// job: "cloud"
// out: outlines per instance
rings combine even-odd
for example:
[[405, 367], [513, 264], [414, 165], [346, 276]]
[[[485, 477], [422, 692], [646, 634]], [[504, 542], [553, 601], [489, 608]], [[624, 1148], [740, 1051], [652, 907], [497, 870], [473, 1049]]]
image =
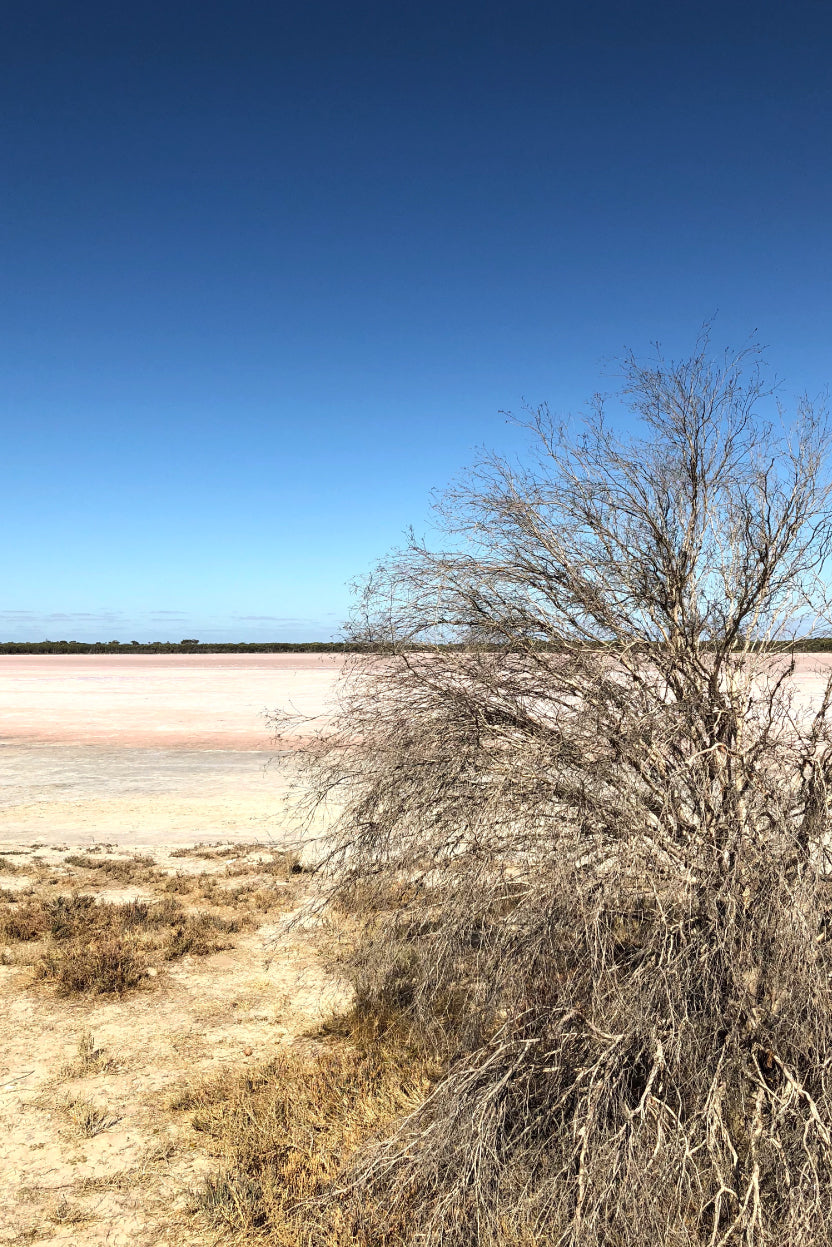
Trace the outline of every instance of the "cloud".
[[0, 612], [0, 619], [6, 619], [13, 622], [20, 622], [28, 620], [37, 620], [45, 622], [67, 622], [78, 621], [85, 622], [118, 623], [124, 616], [118, 612], [76, 612], [68, 613], [62, 612], [42, 613], [33, 611], [5, 610]]
[[285, 617], [269, 615], [233, 615], [229, 617], [235, 621], [246, 622], [265, 622], [274, 623], [282, 625], [289, 624], [297, 624], [312, 625], [315, 621], [307, 617]]
[[119, 623], [124, 617], [119, 613], [93, 613], [89, 612], [61, 613], [55, 612], [40, 617], [49, 622], [70, 622], [74, 621], [93, 622]]

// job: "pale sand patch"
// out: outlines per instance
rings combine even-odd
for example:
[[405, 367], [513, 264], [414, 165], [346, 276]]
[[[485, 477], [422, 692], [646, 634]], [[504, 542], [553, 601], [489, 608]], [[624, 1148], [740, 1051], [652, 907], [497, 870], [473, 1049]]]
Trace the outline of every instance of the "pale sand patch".
[[[339, 655], [268, 654], [260, 655], [0, 655], [0, 842], [30, 841], [84, 843], [102, 841], [132, 845], [205, 840], [295, 839], [297, 832], [293, 801], [287, 799], [293, 775], [290, 755], [281, 754], [283, 765], [270, 765], [277, 752], [268, 728], [267, 713], [281, 707], [291, 707], [323, 727], [332, 711], [344, 659]], [[832, 654], [798, 656], [795, 684], [799, 702], [814, 704], [832, 667]]]
[[129, 844], [195, 841], [202, 839], [287, 839], [293, 836], [293, 815], [284, 802], [293, 776], [292, 759], [255, 751], [166, 750], [87, 745], [79, 746], [8, 740], [0, 745], [0, 840], [84, 843], [95, 839]]
[[291, 760], [282, 752], [283, 765], [271, 764], [279, 756], [267, 722], [268, 712], [289, 707], [322, 726], [331, 710], [342, 663], [340, 655], [0, 655], [0, 841], [155, 843], [212, 840], [293, 839], [297, 833], [292, 806], [285, 801], [292, 779]]

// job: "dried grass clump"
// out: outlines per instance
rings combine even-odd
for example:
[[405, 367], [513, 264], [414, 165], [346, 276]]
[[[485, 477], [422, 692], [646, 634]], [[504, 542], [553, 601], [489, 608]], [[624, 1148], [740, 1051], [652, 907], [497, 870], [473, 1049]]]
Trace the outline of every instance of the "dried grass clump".
[[249, 874], [255, 871], [261, 874], [271, 874], [286, 878], [292, 874], [302, 873], [303, 869], [298, 852], [292, 849], [277, 849], [266, 844], [254, 843], [219, 847], [208, 845], [185, 846], [170, 853], [170, 857], [176, 859], [193, 857], [203, 860], [227, 861], [225, 876]]
[[225, 938], [230, 933], [238, 933], [242, 926], [239, 921], [226, 919], [206, 912], [201, 912], [194, 914], [190, 914], [171, 928], [162, 947], [163, 956], [168, 960], [174, 960], [186, 955], [203, 956], [232, 948], [234, 943]]
[[64, 859], [65, 865], [99, 873], [114, 881], [124, 884], [135, 882], [145, 882], [154, 876], [156, 868], [154, 859], [148, 855], [132, 855], [129, 859], [105, 856], [92, 856], [88, 854], [69, 855]]
[[[219, 876], [205, 872], [197, 874], [177, 873], [167, 878], [162, 886], [166, 893], [221, 908], [239, 911], [240, 927], [251, 924], [251, 916], [247, 917], [245, 911], [267, 912], [277, 908], [286, 908], [293, 902], [294, 892], [283, 881], [283, 867], [261, 871], [260, 866], [252, 864], [244, 870], [229, 870]], [[222, 880], [239, 879], [244, 875], [250, 876], [238, 883], [230, 885]], [[271, 878], [277, 874], [277, 881]]]
[[0, 934], [4, 939], [16, 942], [26, 942], [40, 940], [49, 929], [49, 912], [40, 899], [5, 899], [0, 905]]
[[[529, 469], [490, 459], [444, 500], [448, 547], [435, 552], [415, 541], [378, 571], [368, 588], [354, 635], [381, 655], [352, 660], [338, 717], [308, 746], [303, 784], [313, 812], [333, 800], [329, 860], [335, 899], [365, 921], [351, 971], [365, 1009], [403, 1009], [421, 1041], [448, 1055], [447, 1070], [421, 1105], [351, 1159], [320, 1197], [370, 1245], [498, 1247], [508, 1242], [574, 1247], [823, 1247], [832, 1240], [832, 812], [832, 679], [810, 709], [795, 674], [794, 632], [832, 617], [823, 577], [832, 549], [832, 505], [826, 420], [804, 403], [789, 437], [777, 435], [756, 413], [766, 393], [742, 357], [713, 362], [703, 348], [685, 364], [624, 362], [624, 399], [643, 421], [644, 439], [621, 443], [600, 413], [577, 436], [539, 411], [529, 418], [540, 452]], [[307, 1242], [328, 1242], [312, 1217]]]
[[104, 1051], [96, 1045], [93, 1033], [88, 1031], [82, 1034], [79, 1040], [77, 1054], [74, 1060], [66, 1063], [60, 1072], [63, 1078], [82, 1078], [94, 1075], [112, 1073], [116, 1067], [115, 1061], [106, 1055]]
[[47, 946], [34, 965], [36, 979], [54, 983], [60, 994], [87, 993], [121, 993], [147, 983], [149, 970], [155, 978], [154, 961], [173, 960], [188, 954], [203, 956], [233, 947], [229, 935], [239, 932], [247, 923], [246, 918], [229, 918], [209, 912], [188, 913], [176, 897], [167, 895], [156, 901], [137, 900], [122, 904], [100, 903], [91, 894], [75, 893], [36, 899], [16, 908], [11, 917], [5, 917], [6, 928], [20, 932], [14, 938], [47, 939]]
[[116, 1124], [121, 1120], [119, 1116], [109, 1111], [106, 1107], [81, 1097], [73, 1097], [64, 1105], [64, 1110], [73, 1126], [75, 1133], [84, 1138], [93, 1138]]
[[248, 1075], [227, 1072], [179, 1097], [173, 1108], [192, 1111], [191, 1125], [210, 1139], [212, 1149], [222, 1160], [222, 1171], [205, 1184], [198, 1203], [211, 1222], [242, 1242], [256, 1240], [298, 1247], [318, 1235], [333, 1247], [365, 1241], [357, 1232], [353, 1210], [317, 1203], [359, 1147], [381, 1133], [425, 1096], [435, 1072], [433, 1061], [407, 1041], [407, 1031], [390, 1030], [373, 1044], [365, 1043], [353, 1019], [331, 1028], [351, 1037], [311, 1052], [288, 1051]]
[[59, 995], [90, 994], [122, 994], [141, 985], [147, 977], [148, 962], [145, 954], [134, 938], [107, 932], [88, 938], [71, 937], [61, 944], [48, 948], [34, 965], [35, 977], [54, 984]]

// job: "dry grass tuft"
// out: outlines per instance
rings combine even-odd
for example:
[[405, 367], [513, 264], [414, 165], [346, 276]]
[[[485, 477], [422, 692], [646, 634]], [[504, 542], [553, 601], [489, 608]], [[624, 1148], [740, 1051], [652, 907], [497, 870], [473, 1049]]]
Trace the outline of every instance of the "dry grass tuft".
[[37, 961], [34, 968], [35, 978], [53, 983], [59, 995], [88, 994], [122, 994], [142, 984], [147, 978], [148, 960], [134, 938], [107, 931], [88, 938], [72, 937], [60, 945], [49, 947]]
[[88, 1219], [87, 1214], [76, 1204], [71, 1203], [65, 1196], [61, 1196], [55, 1205], [50, 1216], [51, 1222], [61, 1225], [78, 1224]]
[[65, 865], [89, 871], [94, 871], [104, 875], [109, 879], [120, 883], [143, 882], [151, 878], [156, 871], [155, 860], [149, 855], [134, 855], [128, 858], [122, 858], [106, 856], [93, 856], [89, 854], [68, 855], [64, 860]]
[[[35, 944], [35, 979], [53, 983], [61, 993], [122, 993], [147, 982], [149, 972], [155, 978], [154, 964], [187, 956], [205, 956], [234, 947], [233, 935], [259, 926], [262, 914], [291, 904], [293, 893], [283, 877], [291, 873], [291, 858], [279, 853], [245, 868], [230, 868], [221, 876], [205, 873], [167, 877], [155, 871], [150, 858], [115, 859], [105, 856], [78, 855], [66, 861], [92, 874], [91, 890], [54, 893], [55, 878], [47, 877], [36, 887], [17, 893], [7, 892], [0, 897], [0, 938], [12, 944]], [[93, 887], [102, 880], [135, 881], [137, 872], [157, 895], [124, 903], [99, 902]], [[5, 965], [27, 958], [8, 949], [3, 955]]]
[[239, 920], [230, 920], [204, 911], [194, 914], [190, 914], [170, 930], [162, 947], [163, 955], [169, 961], [188, 955], [203, 956], [232, 948], [234, 943], [226, 938], [228, 934], [239, 932], [241, 925]]
[[331, 1024], [325, 1034], [340, 1037], [313, 1052], [287, 1051], [252, 1073], [241, 1075], [228, 1071], [182, 1094], [170, 1107], [192, 1112], [192, 1128], [209, 1137], [211, 1149], [223, 1162], [220, 1174], [208, 1180], [199, 1195], [199, 1207], [212, 1223], [243, 1243], [252, 1238], [286, 1247], [320, 1241], [334, 1246], [361, 1242], [355, 1208], [346, 1211], [334, 1203], [315, 1203], [342, 1175], [356, 1152], [423, 1101], [439, 1069], [434, 1058], [415, 1045], [407, 1028], [394, 1025], [372, 1042], [367, 1039], [365, 1022], [354, 1015]]
[[92, 1032], [85, 1032], [79, 1040], [77, 1057], [62, 1068], [61, 1073], [62, 1078], [78, 1078], [110, 1073], [115, 1069], [115, 1062], [105, 1055], [104, 1051], [96, 1046]]
[[0, 935], [8, 940], [16, 942], [27, 942], [41, 940], [49, 929], [50, 921], [48, 908], [38, 899], [7, 899], [5, 896], [0, 904]]
[[72, 1098], [65, 1103], [64, 1110], [72, 1125], [75, 1133], [84, 1138], [92, 1138], [115, 1125], [121, 1120], [119, 1116], [110, 1112], [103, 1107], [83, 1098]]

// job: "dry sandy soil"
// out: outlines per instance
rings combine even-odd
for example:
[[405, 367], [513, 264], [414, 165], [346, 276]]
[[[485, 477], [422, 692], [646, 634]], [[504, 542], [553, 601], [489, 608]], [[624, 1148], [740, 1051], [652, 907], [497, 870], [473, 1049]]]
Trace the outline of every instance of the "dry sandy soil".
[[[305, 714], [326, 715], [341, 660], [304, 655], [96, 656], [0, 656], [0, 896], [8, 914], [61, 895], [93, 895], [99, 904], [157, 900], [173, 888], [186, 912], [244, 913], [245, 922], [220, 951], [166, 958], [160, 953], [136, 989], [123, 994], [61, 993], [35, 969], [50, 947], [50, 935], [24, 940], [0, 934], [0, 1242], [161, 1247], [214, 1242], [213, 1236], [192, 1206], [201, 1179], [216, 1166], [188, 1115], [171, 1107], [186, 1087], [223, 1068], [244, 1069], [305, 1038], [343, 1001], [343, 992], [322, 966], [321, 929], [313, 919], [286, 931], [289, 918], [303, 908], [312, 886], [306, 873], [281, 879], [260, 869], [295, 832], [283, 799], [292, 767], [275, 766], [267, 712], [290, 705]], [[226, 911], [209, 885], [212, 876], [220, 888], [246, 889], [259, 900]], [[117, 863], [138, 853], [149, 860], [126, 885]], [[78, 865], [79, 848], [113, 868], [95, 871]], [[190, 844], [204, 857], [182, 851]]]
[[[199, 1182], [217, 1167], [190, 1115], [175, 1107], [187, 1089], [225, 1068], [238, 1072], [262, 1064], [287, 1044], [312, 1043], [322, 1020], [346, 1002], [342, 990], [323, 968], [320, 952], [325, 933], [313, 915], [286, 932], [310, 895], [309, 875], [270, 871], [275, 855], [256, 846], [198, 847], [194, 853], [161, 849], [142, 855], [131, 879], [131, 857], [114, 850], [80, 854], [49, 846], [2, 853], [0, 867], [6, 925], [0, 962], [0, 1244], [113, 1244], [122, 1247], [167, 1247], [214, 1242], [214, 1236], [197, 1210]], [[180, 952], [170, 945], [172, 927], [148, 928], [150, 965], [127, 993], [61, 992], [61, 981], [48, 973], [50, 952], [62, 956], [67, 946], [45, 931], [23, 940], [7, 919], [34, 903], [54, 906], [57, 896], [95, 895], [98, 907], [142, 902], [180, 905], [182, 914], [210, 913], [243, 930], [217, 934], [218, 951]]]

